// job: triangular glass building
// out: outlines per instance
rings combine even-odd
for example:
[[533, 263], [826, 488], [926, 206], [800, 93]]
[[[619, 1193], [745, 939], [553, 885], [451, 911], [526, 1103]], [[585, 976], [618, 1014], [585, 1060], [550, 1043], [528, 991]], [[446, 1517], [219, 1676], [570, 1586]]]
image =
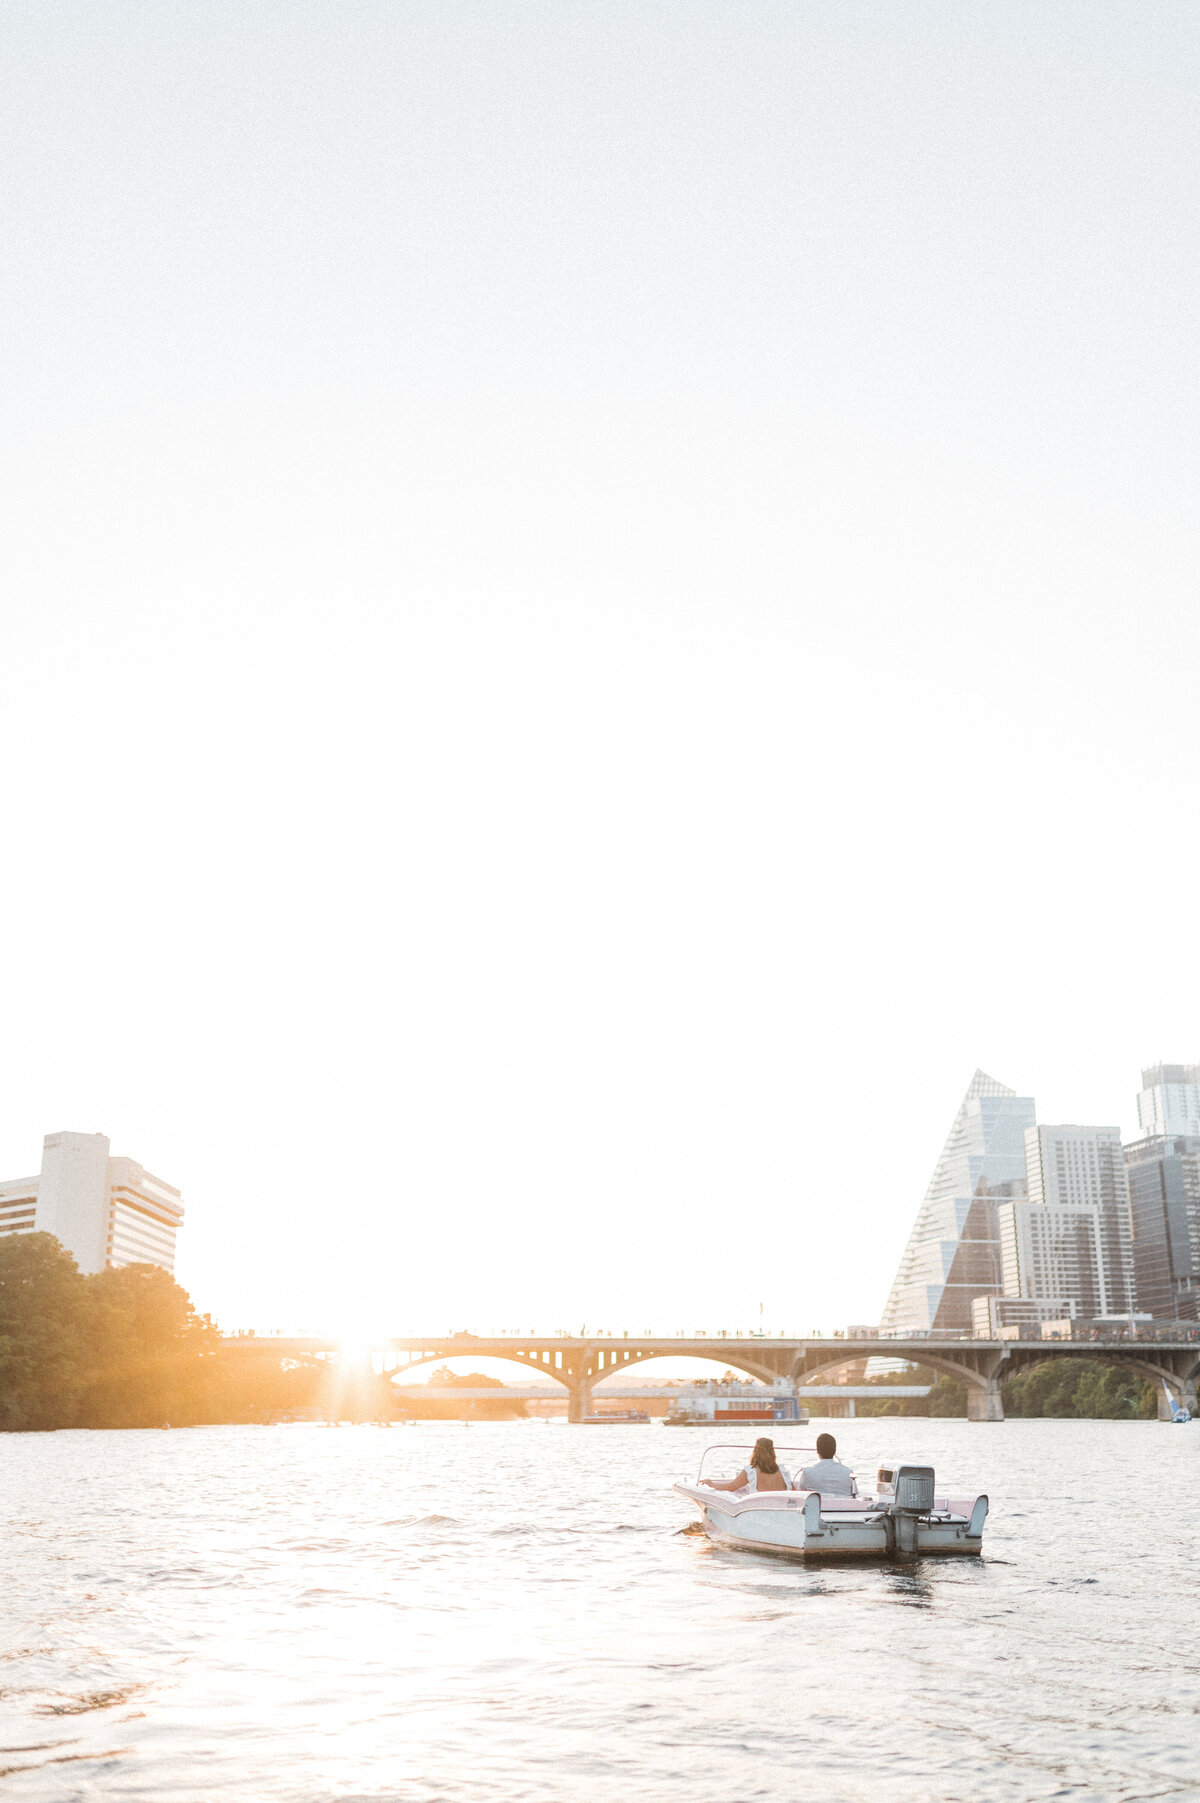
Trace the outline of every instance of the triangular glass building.
[[883, 1330], [972, 1329], [971, 1303], [975, 1297], [1001, 1294], [997, 1203], [1026, 1195], [1024, 1130], [1035, 1124], [1035, 1104], [977, 1069], [954, 1120], [914, 1226], [882, 1318]]

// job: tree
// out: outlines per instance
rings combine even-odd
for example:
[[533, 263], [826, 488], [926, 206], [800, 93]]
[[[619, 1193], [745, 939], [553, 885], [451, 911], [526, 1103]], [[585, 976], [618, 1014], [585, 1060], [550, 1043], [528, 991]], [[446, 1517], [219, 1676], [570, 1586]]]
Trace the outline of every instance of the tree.
[[50, 1429], [74, 1424], [78, 1407], [89, 1343], [89, 1311], [85, 1282], [70, 1254], [48, 1232], [9, 1235], [0, 1241], [0, 1427], [7, 1429]]
[[[880, 1397], [859, 1400], [856, 1411], [862, 1416], [965, 1417], [967, 1400], [965, 1381], [948, 1375], [940, 1375], [929, 1367], [917, 1366], [872, 1381], [879, 1386]], [[929, 1394], [922, 1398], [899, 1398], [886, 1396], [890, 1386], [930, 1384]]]
[[187, 1294], [162, 1267], [143, 1263], [105, 1270], [86, 1278], [92, 1334], [92, 1369], [81, 1404], [83, 1423], [92, 1426], [157, 1426], [170, 1421], [191, 1423], [206, 1418], [203, 1359], [220, 1348], [220, 1335], [209, 1318], [197, 1315]]
[[[485, 1419], [524, 1418], [527, 1412], [523, 1399], [506, 1396], [503, 1380], [477, 1372], [458, 1374], [443, 1365], [430, 1374], [425, 1396], [420, 1396], [414, 1387], [406, 1392], [402, 1405], [405, 1414], [418, 1419], [460, 1419], [471, 1417]], [[454, 1393], [464, 1389], [488, 1389], [497, 1391], [496, 1399], [456, 1399]]]
[[[248, 1362], [222, 1355], [221, 1335], [209, 1317], [197, 1315], [186, 1292], [160, 1267], [146, 1263], [110, 1269], [84, 1277], [53, 1235], [38, 1233], [0, 1237], [0, 1431], [42, 1430], [63, 1427], [122, 1428], [266, 1419], [278, 1412], [313, 1412], [318, 1373], [308, 1369], [284, 1369], [265, 1341], [263, 1359]], [[390, 1414], [391, 1388], [377, 1378], [376, 1382]]]
[[1046, 1360], [1032, 1366], [1006, 1382], [1002, 1389], [1004, 1413], [1015, 1417], [1154, 1419], [1158, 1410], [1154, 1387], [1130, 1367], [1094, 1359]]

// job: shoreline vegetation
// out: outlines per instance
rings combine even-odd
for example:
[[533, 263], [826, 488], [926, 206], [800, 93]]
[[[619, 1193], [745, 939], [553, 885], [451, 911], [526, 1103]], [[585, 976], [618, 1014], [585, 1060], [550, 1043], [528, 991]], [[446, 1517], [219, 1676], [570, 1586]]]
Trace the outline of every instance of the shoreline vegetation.
[[[343, 1372], [335, 1364], [281, 1359], [268, 1338], [239, 1342], [234, 1354], [210, 1316], [197, 1314], [186, 1291], [163, 1269], [146, 1263], [84, 1275], [52, 1234], [14, 1234], [0, 1241], [0, 1431], [47, 1431], [62, 1428], [135, 1428], [276, 1422], [289, 1420], [512, 1419], [528, 1414], [522, 1398], [506, 1397], [502, 1381], [480, 1373], [433, 1372], [423, 1395], [398, 1398], [390, 1381], [369, 1371]], [[1035, 1365], [1003, 1386], [1005, 1416], [1153, 1420], [1158, 1412], [1154, 1387], [1129, 1367], [1084, 1359]], [[919, 1367], [879, 1382], [880, 1396], [858, 1402], [858, 1416], [965, 1417], [966, 1393], [962, 1382]], [[887, 1397], [888, 1384], [930, 1383], [926, 1399]], [[497, 1398], [456, 1398], [455, 1390], [494, 1388]]]
[[[33, 1232], [0, 1239], [0, 1431], [50, 1431], [67, 1428], [150, 1428], [311, 1420], [490, 1419], [526, 1415], [521, 1398], [505, 1398], [501, 1381], [482, 1374], [432, 1373], [426, 1397], [402, 1403], [390, 1382], [369, 1369], [341, 1370], [334, 1361], [282, 1359], [268, 1337], [226, 1342], [210, 1316], [198, 1314], [185, 1290], [161, 1267], [140, 1263], [85, 1276], [53, 1235]], [[455, 1402], [455, 1388], [495, 1388], [498, 1398]]]
[[[1109, 1419], [1156, 1420], [1157, 1397], [1154, 1385], [1129, 1366], [1083, 1358], [1069, 1362], [1051, 1360], [1033, 1365], [1001, 1385], [1005, 1418]], [[916, 1370], [897, 1374], [890, 1382], [932, 1385], [927, 1398], [886, 1398], [887, 1379], [880, 1380], [881, 1397], [858, 1401], [857, 1413], [860, 1417], [911, 1416], [947, 1418], [966, 1417], [966, 1386], [962, 1381], [918, 1366]]]

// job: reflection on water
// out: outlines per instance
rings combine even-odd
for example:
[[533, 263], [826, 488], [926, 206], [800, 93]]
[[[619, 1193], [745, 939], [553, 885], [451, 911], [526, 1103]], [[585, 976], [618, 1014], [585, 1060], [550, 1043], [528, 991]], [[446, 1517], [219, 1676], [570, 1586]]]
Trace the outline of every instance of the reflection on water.
[[934, 1588], [931, 1579], [915, 1573], [904, 1573], [893, 1576], [891, 1580], [891, 1600], [915, 1607], [932, 1607], [934, 1600]]
[[315, 1427], [3, 1436], [0, 1446], [5, 1533], [0, 1545], [0, 1771], [6, 1797], [110, 1802], [470, 1803], [712, 1803], [756, 1797], [844, 1803], [878, 1792], [892, 1803], [1197, 1798], [1195, 1484], [1200, 1425], [1016, 1422], [995, 1426], [891, 1419], [843, 1424], [842, 1449], [864, 1474], [885, 1454], [930, 1458], [951, 1488], [987, 1488], [993, 1500], [982, 1560], [807, 1567], [722, 1548], [681, 1530], [691, 1514], [669, 1482], [694, 1471], [706, 1430], [569, 1428], [540, 1422], [329, 1430]]

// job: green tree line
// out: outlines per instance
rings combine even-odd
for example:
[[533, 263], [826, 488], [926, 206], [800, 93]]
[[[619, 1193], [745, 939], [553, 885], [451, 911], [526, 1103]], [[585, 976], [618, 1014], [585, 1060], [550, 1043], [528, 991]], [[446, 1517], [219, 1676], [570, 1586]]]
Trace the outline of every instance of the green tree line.
[[223, 1357], [220, 1333], [209, 1317], [197, 1314], [186, 1292], [160, 1267], [141, 1263], [85, 1276], [52, 1234], [16, 1234], [0, 1240], [0, 1430], [44, 1430], [69, 1427], [120, 1428], [261, 1420], [289, 1411], [310, 1412], [319, 1401], [320, 1373], [307, 1368], [281, 1369], [279, 1360]]
[[[1156, 1419], [1157, 1399], [1154, 1385], [1128, 1366], [1090, 1359], [1041, 1361], [1001, 1385], [1004, 1416], [1014, 1418]], [[881, 1397], [858, 1402], [857, 1411], [860, 1416], [966, 1417], [967, 1393], [964, 1381], [920, 1367], [891, 1377], [890, 1384], [931, 1384], [927, 1398], [887, 1398], [888, 1379], [880, 1383]]]
[[[878, 1381], [882, 1393], [879, 1399], [861, 1399], [856, 1406], [857, 1415], [871, 1417], [886, 1416], [953, 1417], [966, 1416], [966, 1386], [962, 1380], [940, 1375], [922, 1366], [912, 1370], [893, 1374]], [[929, 1396], [922, 1398], [887, 1397], [886, 1390], [893, 1385], [918, 1386], [931, 1385]]]
[[1047, 1361], [1034, 1365], [1001, 1385], [1005, 1415], [1017, 1417], [1088, 1418], [1153, 1420], [1157, 1418], [1157, 1395], [1154, 1385], [1128, 1366], [1090, 1359]]

